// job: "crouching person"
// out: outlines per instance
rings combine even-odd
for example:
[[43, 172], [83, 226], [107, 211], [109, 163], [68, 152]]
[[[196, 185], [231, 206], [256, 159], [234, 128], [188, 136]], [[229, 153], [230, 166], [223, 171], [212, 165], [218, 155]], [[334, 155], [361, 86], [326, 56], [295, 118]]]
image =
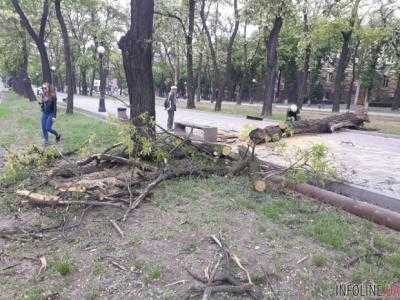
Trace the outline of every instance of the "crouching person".
[[291, 104], [287, 111], [286, 117], [286, 121], [289, 122], [299, 121], [300, 119], [300, 110], [296, 104]]

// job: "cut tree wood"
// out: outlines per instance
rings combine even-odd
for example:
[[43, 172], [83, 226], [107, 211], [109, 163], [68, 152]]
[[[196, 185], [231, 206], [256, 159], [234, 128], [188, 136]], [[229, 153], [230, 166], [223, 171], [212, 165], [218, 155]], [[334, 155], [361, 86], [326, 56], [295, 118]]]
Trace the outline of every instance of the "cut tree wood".
[[120, 204], [107, 202], [91, 201], [68, 201], [64, 200], [60, 197], [51, 195], [46, 195], [37, 193], [33, 193], [29, 191], [25, 190], [17, 190], [16, 193], [18, 195], [24, 197], [28, 199], [28, 201], [24, 201], [21, 203], [27, 203], [35, 205], [57, 206], [72, 205], [82, 205], [103, 206], [114, 207], [124, 209], [127, 207]]
[[261, 128], [254, 129], [249, 133], [249, 137], [252, 142], [256, 144], [272, 141], [278, 141], [285, 135], [311, 134], [326, 133], [331, 133], [343, 128], [360, 128], [364, 123], [369, 121], [368, 117], [365, 113], [363, 114], [345, 113], [326, 117], [321, 119], [311, 120], [302, 120], [293, 122], [290, 126], [280, 125], [272, 125]]
[[264, 192], [266, 190], [267, 186], [267, 184], [265, 180], [256, 180], [254, 184], [254, 189], [258, 192]]

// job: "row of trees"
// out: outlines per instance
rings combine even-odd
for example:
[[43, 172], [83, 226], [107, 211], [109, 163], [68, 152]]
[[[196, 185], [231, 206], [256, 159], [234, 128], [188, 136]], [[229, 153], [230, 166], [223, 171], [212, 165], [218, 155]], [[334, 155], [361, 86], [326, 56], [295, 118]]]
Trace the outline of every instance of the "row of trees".
[[[68, 112], [72, 112], [74, 92], [84, 95], [93, 94], [95, 78], [100, 78], [103, 89], [107, 78], [116, 78], [121, 92], [126, 86], [143, 85], [154, 76], [154, 85], [159, 94], [163, 96], [172, 84], [177, 85], [182, 94], [188, 95], [187, 108], [194, 108], [198, 99], [205, 98], [215, 102], [215, 111], [221, 110], [223, 101], [252, 101], [257, 98], [263, 101], [262, 115], [267, 116], [271, 114], [273, 101], [283, 93], [290, 101], [302, 106], [304, 102], [316, 96], [321, 84], [321, 70], [328, 65], [334, 67], [333, 111], [339, 111], [340, 103], [349, 102], [356, 89], [355, 82], [360, 82], [359, 97], [367, 100], [376, 84], [379, 72], [385, 69], [397, 79], [397, 88], [393, 101], [393, 108], [398, 109], [400, 101], [400, 24], [398, 5], [395, 0], [368, 1], [364, 0], [326, 1], [310, 0], [289, 1], [285, 0], [185, 0], [179, 1], [167, 0], [149, 1], [145, 4], [138, 0], [132, 2], [130, 7], [139, 7], [139, 11], [128, 12], [118, 1], [92, 0], [0, 0], [0, 52], [0, 72], [10, 77], [14, 87], [32, 100], [35, 96], [29, 88], [31, 80], [38, 84], [41, 80], [55, 83], [61, 91], [68, 85]], [[135, 45], [139, 27], [151, 41], [142, 45]], [[350, 90], [344, 93], [345, 73], [350, 67], [352, 71]], [[151, 75], [147, 69], [138, 68], [144, 60], [154, 68]], [[146, 9], [151, 16], [141, 22], [141, 9]], [[140, 98], [129, 89], [130, 97], [140, 102]], [[97, 50], [99, 46], [104, 47], [106, 53], [99, 55]], [[279, 88], [284, 80], [284, 90]], [[128, 52], [134, 48], [139, 47], [132, 53]]]

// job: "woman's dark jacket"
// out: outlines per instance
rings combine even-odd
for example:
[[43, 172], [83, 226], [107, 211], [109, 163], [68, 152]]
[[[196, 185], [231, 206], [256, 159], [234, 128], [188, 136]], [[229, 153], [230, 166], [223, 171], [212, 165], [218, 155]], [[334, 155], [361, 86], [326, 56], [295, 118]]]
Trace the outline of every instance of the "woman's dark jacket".
[[43, 101], [41, 104], [41, 108], [43, 113], [48, 114], [52, 113], [54, 116], [55, 117], [56, 117], [57, 111], [57, 98], [54, 96], [53, 96], [47, 101]]

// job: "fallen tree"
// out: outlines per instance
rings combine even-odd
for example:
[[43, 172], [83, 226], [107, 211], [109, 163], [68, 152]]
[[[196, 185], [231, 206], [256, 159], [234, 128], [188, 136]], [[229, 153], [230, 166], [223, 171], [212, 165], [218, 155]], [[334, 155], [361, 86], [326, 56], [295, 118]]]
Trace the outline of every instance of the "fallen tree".
[[357, 114], [353, 113], [345, 113], [326, 117], [321, 119], [309, 120], [303, 120], [277, 125], [272, 125], [261, 128], [256, 128], [249, 133], [250, 140], [255, 144], [272, 141], [273, 142], [280, 140], [283, 137], [302, 134], [332, 133], [344, 128], [358, 128], [362, 127], [364, 123], [369, 121], [368, 117], [366, 113], [361, 113]]

